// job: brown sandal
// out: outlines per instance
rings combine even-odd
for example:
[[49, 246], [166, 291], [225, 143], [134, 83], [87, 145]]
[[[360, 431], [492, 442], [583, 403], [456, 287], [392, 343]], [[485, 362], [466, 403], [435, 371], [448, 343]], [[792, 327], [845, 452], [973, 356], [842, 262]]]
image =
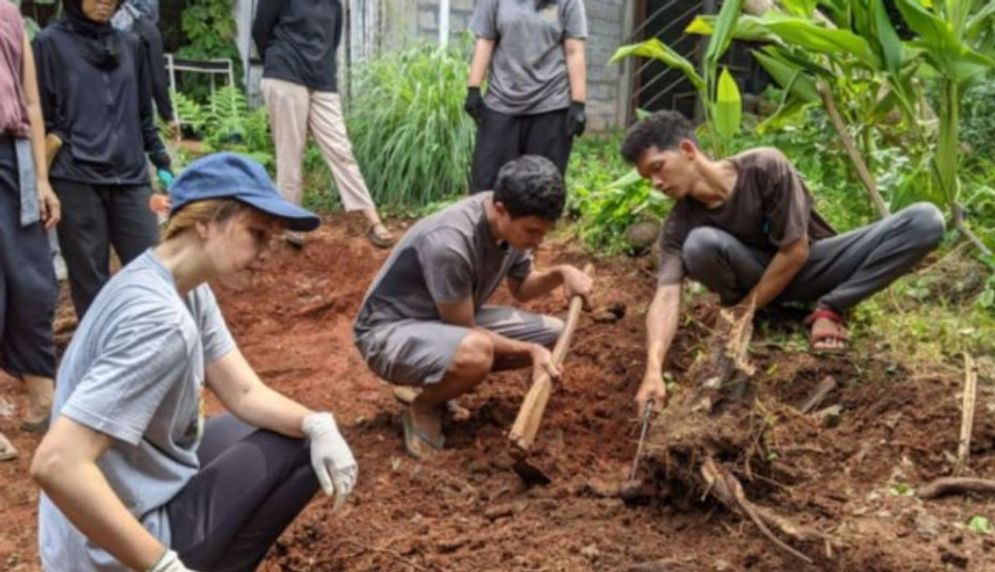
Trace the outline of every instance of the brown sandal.
[[[369, 226], [366, 236], [370, 243], [376, 247], [382, 249], [387, 249], [393, 246], [395, 242], [394, 238], [382, 223], [376, 223]], [[383, 228], [384, 232], [382, 233], [376, 231], [378, 227]]]

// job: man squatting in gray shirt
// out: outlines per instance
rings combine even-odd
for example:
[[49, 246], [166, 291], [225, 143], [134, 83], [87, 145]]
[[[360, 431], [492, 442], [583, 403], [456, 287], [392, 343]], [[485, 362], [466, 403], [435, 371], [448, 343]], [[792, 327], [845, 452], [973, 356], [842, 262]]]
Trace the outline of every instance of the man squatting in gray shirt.
[[493, 192], [478, 193], [420, 221], [408, 231], [382, 267], [368, 291], [354, 325], [355, 343], [369, 366], [378, 376], [394, 384], [416, 386], [422, 389], [403, 416], [406, 449], [414, 458], [422, 457], [443, 446], [442, 413], [446, 402], [475, 388], [490, 372], [529, 366], [549, 372], [554, 378], [560, 375], [547, 348], [555, 343], [563, 324], [558, 319], [508, 307], [485, 305], [505, 277], [512, 296], [521, 303], [538, 298], [563, 285], [566, 296], [578, 295], [588, 299], [593, 281], [574, 266], [562, 265], [539, 271], [533, 267], [532, 253], [564, 210], [565, 194], [563, 179], [555, 165], [546, 158], [526, 155], [508, 163], [500, 170]]

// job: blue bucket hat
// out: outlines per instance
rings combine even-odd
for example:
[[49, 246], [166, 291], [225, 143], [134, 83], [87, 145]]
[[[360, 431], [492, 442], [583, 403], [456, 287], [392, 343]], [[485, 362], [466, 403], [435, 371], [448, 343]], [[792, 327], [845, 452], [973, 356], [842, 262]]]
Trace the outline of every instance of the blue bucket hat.
[[176, 212], [189, 203], [209, 199], [230, 198], [239, 200], [261, 211], [286, 221], [287, 228], [294, 231], [312, 231], [320, 225], [320, 218], [315, 214], [286, 200], [275, 186], [263, 166], [249, 157], [227, 152], [210, 155], [192, 162], [170, 186], [171, 211]]

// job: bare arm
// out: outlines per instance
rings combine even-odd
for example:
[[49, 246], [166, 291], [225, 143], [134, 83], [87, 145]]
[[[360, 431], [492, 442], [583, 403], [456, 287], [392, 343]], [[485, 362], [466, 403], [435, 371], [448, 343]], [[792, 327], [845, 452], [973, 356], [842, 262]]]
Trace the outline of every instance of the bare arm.
[[480, 87], [490, 65], [491, 60], [495, 43], [495, 39], [481, 38], [477, 38], [470, 69], [468, 83], [468, 87]]
[[681, 287], [680, 283], [658, 287], [654, 296], [646, 316], [647, 342], [647, 362], [645, 375], [636, 397], [639, 409], [641, 412], [646, 401], [651, 399], [660, 403], [666, 400], [666, 390], [662, 377], [662, 369], [665, 357], [673, 341], [679, 322]]
[[304, 418], [314, 412], [309, 409], [265, 385], [249, 364], [240, 350], [236, 348], [220, 359], [206, 366], [205, 371], [207, 384], [229, 411], [243, 421], [250, 425], [270, 430], [287, 436], [299, 438], [304, 436], [301, 427]]
[[748, 303], [755, 296], [757, 308], [762, 308], [779, 296], [795, 277], [807, 260], [809, 252], [809, 247], [807, 239], [803, 238], [781, 248], [771, 261], [758, 282], [744, 299], [742, 303]]
[[45, 128], [36, 70], [32, 48], [25, 33], [23, 41], [23, 83], [26, 103], [30, 125], [30, 139], [32, 147], [34, 163], [42, 220], [47, 230], [53, 228], [61, 218], [61, 207], [60, 203], [51, 187], [48, 175], [48, 162], [46, 158]]
[[30, 469], [32, 477], [64, 515], [88, 538], [130, 568], [145, 571], [158, 561], [166, 549], [155, 537], [151, 535], [127, 509], [111, 488], [96, 462], [110, 446], [112, 438], [61, 415], [43, 439], [36, 452]]
[[536, 299], [550, 292], [559, 286], [564, 285], [567, 298], [578, 295], [584, 299], [585, 309], [590, 307], [589, 299], [593, 288], [593, 279], [572, 265], [559, 265], [543, 271], [534, 270], [523, 280], [507, 279], [509, 290], [517, 301], [526, 302]]
[[584, 39], [569, 38], [565, 40], [564, 47], [569, 79], [571, 101], [578, 102], [586, 102], [586, 68], [585, 43]]

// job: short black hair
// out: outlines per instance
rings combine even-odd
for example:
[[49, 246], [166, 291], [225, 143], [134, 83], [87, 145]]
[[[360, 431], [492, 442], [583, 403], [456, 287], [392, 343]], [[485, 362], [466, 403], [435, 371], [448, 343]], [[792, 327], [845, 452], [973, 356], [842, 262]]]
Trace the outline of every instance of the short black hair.
[[493, 201], [502, 203], [512, 218], [518, 218], [526, 216], [536, 216], [547, 221], [556, 221], [562, 214], [566, 196], [563, 178], [557, 167], [547, 158], [535, 155], [524, 155], [503, 165], [498, 173], [493, 192]]
[[630, 164], [635, 165], [642, 153], [652, 146], [656, 146], [660, 151], [675, 150], [683, 139], [687, 139], [698, 145], [694, 127], [689, 120], [677, 111], [664, 110], [656, 112], [632, 126], [628, 131], [621, 146], [620, 153], [624, 160]]

